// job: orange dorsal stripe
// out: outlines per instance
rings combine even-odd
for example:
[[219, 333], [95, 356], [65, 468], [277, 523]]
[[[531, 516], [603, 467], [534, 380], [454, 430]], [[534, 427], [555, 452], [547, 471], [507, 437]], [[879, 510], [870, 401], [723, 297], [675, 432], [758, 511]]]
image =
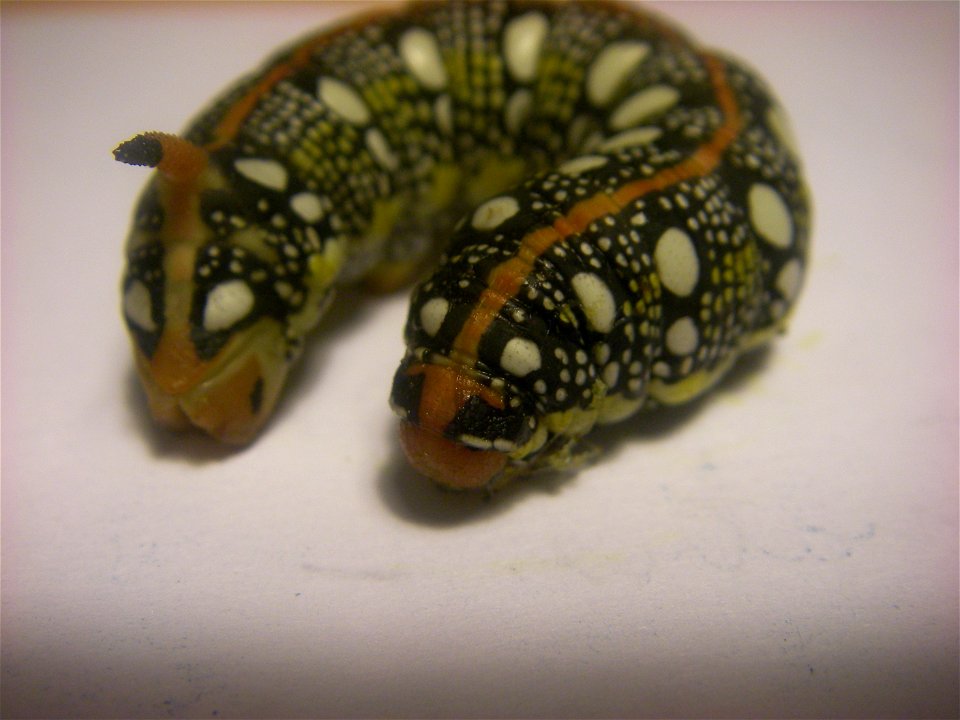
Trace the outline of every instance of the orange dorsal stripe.
[[505, 406], [502, 395], [454, 366], [415, 363], [408, 368], [407, 376], [424, 375], [424, 382], [418, 412], [418, 425], [439, 434], [452, 422], [462, 407], [475, 395], [492, 407], [502, 410]]
[[213, 138], [204, 148], [210, 151], [215, 150], [227, 144], [235, 138], [240, 128], [259, 100], [276, 86], [280, 82], [293, 74], [307, 63], [315, 46], [320, 45], [321, 39], [317, 38], [312, 42], [308, 42], [297, 49], [288, 61], [274, 67], [244, 95], [231, 106], [214, 129]]
[[209, 151], [216, 150], [230, 143], [237, 135], [244, 122], [260, 100], [279, 83], [308, 65], [317, 49], [329, 43], [342, 34], [364, 26], [374, 17], [382, 15], [380, 11], [369, 11], [355, 17], [332, 32], [324, 32], [308, 38], [292, 50], [290, 56], [284, 61], [270, 67], [261, 79], [257, 82], [226, 111], [213, 130], [212, 139], [203, 148]]
[[713, 85], [717, 102], [725, 119], [710, 139], [677, 165], [662, 169], [651, 177], [627, 183], [612, 193], [601, 192], [574, 205], [568, 212], [550, 225], [531, 231], [522, 239], [516, 255], [496, 266], [491, 272], [485, 289], [453, 342], [450, 358], [470, 368], [475, 364], [480, 340], [507, 302], [516, 295], [531, 272], [538, 257], [571, 235], [578, 233], [600, 218], [620, 212], [626, 205], [652, 192], [659, 191], [683, 181], [706, 175], [716, 168], [723, 154], [741, 129], [742, 119], [733, 93], [728, 83], [722, 61], [712, 55], [705, 55], [704, 59]]

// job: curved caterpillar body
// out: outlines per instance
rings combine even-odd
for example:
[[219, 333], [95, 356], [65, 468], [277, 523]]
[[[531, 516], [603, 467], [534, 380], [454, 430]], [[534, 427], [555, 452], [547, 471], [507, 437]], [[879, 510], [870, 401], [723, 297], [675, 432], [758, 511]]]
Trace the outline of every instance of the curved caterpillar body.
[[118, 160], [157, 168], [136, 209], [123, 285], [124, 309], [140, 374], [156, 419], [171, 426], [195, 425], [228, 442], [250, 441], [268, 417], [305, 334], [317, 323], [336, 285], [362, 277], [390, 286], [414, 274], [435, 237], [445, 251], [437, 270], [415, 290], [405, 334], [408, 350], [395, 376], [390, 402], [401, 418], [401, 441], [413, 466], [441, 484], [458, 488], [487, 488], [531, 468], [564, 466], [594, 424], [623, 420], [646, 406], [687, 402], [712, 386], [742, 352], [782, 330], [805, 276], [809, 224], [808, 201], [783, 111], [758, 79], [732, 60], [701, 50], [668, 24], [627, 6], [596, 2], [419, 2], [311, 36], [282, 52], [215, 102], [181, 137], [146, 132], [116, 148]]

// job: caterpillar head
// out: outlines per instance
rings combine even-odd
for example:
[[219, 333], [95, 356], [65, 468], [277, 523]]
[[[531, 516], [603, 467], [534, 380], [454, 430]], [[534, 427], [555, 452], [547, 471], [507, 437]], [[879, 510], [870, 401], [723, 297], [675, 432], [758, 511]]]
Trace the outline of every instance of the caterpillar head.
[[416, 470], [443, 486], [459, 491], [494, 487], [545, 445], [546, 432], [522, 394], [502, 380], [485, 376], [474, 370], [435, 357], [423, 362], [411, 353], [402, 363], [395, 376], [391, 396], [391, 405], [401, 418], [400, 439], [406, 456]]
[[[122, 286], [124, 315], [133, 343], [136, 366], [155, 419], [175, 429], [195, 426], [226, 442], [240, 445], [252, 439], [271, 413], [302, 334], [318, 320], [340, 261], [333, 242], [323, 246], [315, 229], [299, 225], [273, 209], [282, 206], [289, 211], [289, 195], [280, 188], [265, 187], [271, 167], [245, 167], [261, 173], [259, 186], [246, 181], [237, 171], [242, 161], [212, 154], [184, 139], [158, 133], [146, 133], [121, 144], [113, 153], [120, 162], [157, 168], [140, 201], [127, 245], [127, 265]], [[316, 253], [308, 253], [311, 238]]]

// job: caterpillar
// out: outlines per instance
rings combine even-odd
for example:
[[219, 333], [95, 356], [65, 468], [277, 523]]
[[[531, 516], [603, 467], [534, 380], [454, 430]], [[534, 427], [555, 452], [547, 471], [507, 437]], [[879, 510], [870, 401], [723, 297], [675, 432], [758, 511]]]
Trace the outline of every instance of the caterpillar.
[[134, 211], [122, 283], [123, 311], [139, 375], [155, 420], [172, 428], [197, 427], [227, 443], [248, 443], [271, 415], [290, 367], [339, 286], [360, 280], [390, 288], [415, 278], [437, 248], [440, 263], [415, 289], [404, 334], [407, 349], [393, 380], [389, 403], [400, 419], [400, 443], [414, 468], [441, 485], [457, 489], [490, 489], [535, 469], [568, 467], [594, 425], [623, 421], [643, 409], [687, 402], [712, 388], [743, 352], [783, 332], [805, 277], [810, 218], [808, 195], [784, 110], [757, 76], [729, 56], [701, 49], [678, 29], [646, 11], [612, 2], [483, 1], [423, 2], [366, 15], [295, 42], [223, 94], [179, 136], [149, 131], [120, 144], [113, 153], [120, 162], [156, 168]]

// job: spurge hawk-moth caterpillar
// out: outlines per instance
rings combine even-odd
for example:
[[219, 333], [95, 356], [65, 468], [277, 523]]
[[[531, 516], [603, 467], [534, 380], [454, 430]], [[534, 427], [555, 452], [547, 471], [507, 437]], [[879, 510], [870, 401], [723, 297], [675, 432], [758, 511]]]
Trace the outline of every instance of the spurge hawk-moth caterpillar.
[[809, 219], [808, 199], [785, 114], [761, 81], [735, 60], [698, 48], [674, 27], [637, 8], [607, 2], [422, 2], [365, 16], [304, 38], [224, 93], [179, 136], [144, 132], [115, 149], [117, 160], [157, 168], [137, 205], [127, 250], [122, 301], [139, 373], [156, 420], [173, 427], [195, 426], [228, 443], [248, 443], [269, 418], [289, 370], [338, 286], [361, 278], [390, 287], [414, 276], [435, 246], [444, 252], [438, 265], [414, 293], [405, 333], [407, 351], [394, 378], [390, 403], [401, 419], [401, 442], [413, 466], [444, 486], [489, 488], [532, 468], [565, 466], [592, 426], [626, 419], [646, 406], [683, 403], [710, 389], [743, 351], [781, 332], [805, 277]]

